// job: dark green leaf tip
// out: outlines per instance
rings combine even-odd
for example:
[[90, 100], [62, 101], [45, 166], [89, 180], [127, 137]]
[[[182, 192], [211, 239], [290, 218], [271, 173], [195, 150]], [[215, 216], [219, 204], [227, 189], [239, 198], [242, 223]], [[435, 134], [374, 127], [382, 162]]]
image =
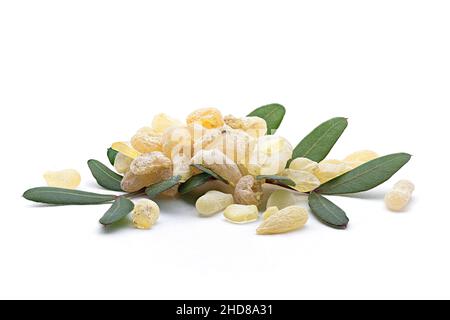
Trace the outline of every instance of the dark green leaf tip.
[[124, 218], [134, 209], [134, 205], [132, 201], [122, 196], [116, 199], [112, 205], [99, 221], [103, 225], [107, 226], [117, 222]]
[[338, 229], [346, 229], [348, 225], [349, 220], [344, 211], [332, 202], [319, 194], [311, 192], [308, 199], [309, 205], [313, 214], [317, 217], [319, 221], [330, 227]]
[[108, 148], [107, 151], [107, 156], [110, 163], [110, 164], [114, 166], [116, 157], [118, 153], [117, 151], [111, 148]]

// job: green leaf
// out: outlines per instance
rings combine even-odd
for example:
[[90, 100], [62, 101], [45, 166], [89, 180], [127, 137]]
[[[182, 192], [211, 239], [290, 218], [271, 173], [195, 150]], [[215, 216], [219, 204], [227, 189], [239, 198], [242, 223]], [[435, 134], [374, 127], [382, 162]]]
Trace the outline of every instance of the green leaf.
[[261, 107], [253, 111], [247, 116], [254, 116], [259, 117], [265, 120], [267, 124], [267, 134], [269, 135], [274, 134], [281, 124], [283, 120], [286, 113], [285, 107], [279, 104], [270, 104]]
[[40, 187], [27, 190], [23, 195], [24, 198], [31, 201], [49, 204], [66, 205], [77, 205], [98, 204], [110, 202], [116, 199], [116, 196], [112, 195], [99, 194], [76, 190], [59, 188], [49, 187]]
[[124, 197], [118, 197], [112, 205], [103, 216], [99, 222], [104, 225], [110, 225], [123, 219], [134, 209], [134, 205], [132, 201]]
[[345, 229], [349, 222], [349, 220], [344, 211], [329, 200], [319, 194], [312, 192], [309, 196], [309, 205], [314, 215], [323, 223], [331, 227], [341, 229]]
[[404, 153], [398, 153], [381, 157], [368, 162], [334, 179], [327, 182], [314, 191], [323, 194], [343, 194], [356, 193], [372, 189], [386, 181], [407, 163], [410, 159], [411, 155]]
[[179, 190], [178, 190], [180, 194], [185, 194], [190, 192], [201, 185], [214, 178], [212, 176], [207, 173], [202, 173], [197, 175], [196, 175], [187, 180], [186, 182], [180, 185]]
[[167, 180], [147, 187], [145, 192], [149, 198], [152, 198], [161, 193], [170, 189], [175, 186], [180, 182], [181, 178], [181, 176], [175, 176]]
[[272, 182], [280, 183], [287, 186], [296, 186], [296, 184], [294, 181], [287, 177], [275, 175], [261, 175], [256, 177], [257, 180], [267, 180], [270, 182], [274, 181]]
[[107, 152], [107, 156], [109, 160], [110, 164], [114, 166], [115, 160], [118, 153], [117, 151], [111, 148], [108, 148]]
[[294, 150], [293, 155], [293, 159], [303, 157], [318, 162], [322, 161], [329, 153], [348, 125], [348, 122], [346, 118], [338, 117], [337, 118], [333, 118], [323, 123], [317, 127], [300, 142]]
[[121, 187], [121, 182], [123, 178], [122, 176], [112, 171], [99, 161], [91, 159], [88, 162], [89, 169], [99, 185], [109, 190], [116, 191], [123, 191]]
[[201, 165], [197, 164], [192, 164], [191, 166], [196, 168], [201, 171], [208, 174], [214, 178], [228, 184], [228, 182], [223, 178], [211, 170]]

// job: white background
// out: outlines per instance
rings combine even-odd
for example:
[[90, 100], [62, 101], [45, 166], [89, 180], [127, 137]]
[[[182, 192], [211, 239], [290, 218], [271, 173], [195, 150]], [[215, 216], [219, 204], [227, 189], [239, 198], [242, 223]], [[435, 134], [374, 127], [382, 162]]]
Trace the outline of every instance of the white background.
[[[450, 78], [450, 5], [448, 1], [163, 1], [17, 1], [0, 2], [0, 81], [2, 197], [0, 215], [0, 298], [202, 298], [264, 299], [335, 298], [450, 298], [449, 222], [448, 193], [448, 118]], [[26, 202], [21, 195], [26, 188], [43, 185], [42, 172], [51, 169], [75, 168], [82, 172], [82, 189], [99, 191], [85, 164], [92, 157], [106, 162], [105, 150], [112, 141], [128, 139], [138, 127], [148, 124], [154, 114], [163, 111], [182, 119], [195, 108], [212, 106], [241, 117], [255, 108], [273, 102], [284, 104], [289, 111], [279, 133], [295, 144], [320, 122], [335, 116], [347, 116], [351, 124], [329, 157], [340, 158], [357, 149], [372, 149], [384, 154], [403, 151], [414, 154], [413, 160], [388, 183], [372, 191], [351, 197], [332, 197], [345, 210], [351, 220], [348, 231], [332, 230], [318, 223], [313, 216], [303, 230], [279, 236], [255, 236], [256, 223], [238, 226], [225, 222], [221, 215], [208, 219], [198, 218], [192, 206], [182, 201], [160, 202], [163, 216], [152, 230], [140, 231], [127, 227], [107, 231], [97, 222], [108, 206], [47, 207]], [[417, 187], [412, 204], [404, 214], [386, 211], [382, 199], [386, 191], [401, 177], [413, 180]]]

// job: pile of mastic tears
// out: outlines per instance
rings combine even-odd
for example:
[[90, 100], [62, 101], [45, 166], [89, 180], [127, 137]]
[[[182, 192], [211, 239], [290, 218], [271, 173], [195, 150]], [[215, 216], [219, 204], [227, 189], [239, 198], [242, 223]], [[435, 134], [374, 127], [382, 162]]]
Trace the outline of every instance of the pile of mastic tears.
[[[116, 172], [96, 160], [89, 160], [88, 165], [97, 183], [105, 189], [122, 192], [118, 195], [93, 193], [77, 190], [81, 179], [77, 170], [66, 170], [45, 173], [44, 177], [48, 186], [30, 189], [23, 194], [25, 198], [37, 202], [61, 205], [113, 203], [100, 220], [103, 225], [113, 225], [131, 214], [134, 227], [141, 229], [149, 229], [157, 222], [160, 212], [159, 206], [152, 200], [159, 197], [172, 198], [197, 197], [196, 208], [201, 217], [210, 217], [222, 211], [226, 221], [237, 223], [250, 223], [258, 220], [262, 211], [262, 221], [256, 230], [257, 234], [278, 234], [300, 229], [308, 221], [309, 211], [326, 225], [336, 228], [346, 228], [349, 220], [345, 212], [324, 196], [355, 193], [369, 190], [386, 181], [411, 159], [407, 153], [396, 153], [381, 157], [373, 151], [358, 151], [341, 160], [325, 159], [348, 125], [346, 118], [333, 118], [321, 124], [311, 132], [294, 148], [286, 139], [275, 134], [286, 113], [285, 108], [278, 104], [270, 104], [257, 109], [245, 117], [224, 116], [215, 108], [200, 109], [192, 112], [183, 123], [164, 114], [156, 114], [150, 126], [139, 129], [130, 141], [113, 143], [108, 152], [108, 157]], [[403, 211], [410, 199], [415, 185], [406, 180], [401, 180], [386, 194], [385, 203], [390, 210]], [[299, 194], [307, 201], [299, 201]], [[132, 198], [141, 198], [133, 203]]]

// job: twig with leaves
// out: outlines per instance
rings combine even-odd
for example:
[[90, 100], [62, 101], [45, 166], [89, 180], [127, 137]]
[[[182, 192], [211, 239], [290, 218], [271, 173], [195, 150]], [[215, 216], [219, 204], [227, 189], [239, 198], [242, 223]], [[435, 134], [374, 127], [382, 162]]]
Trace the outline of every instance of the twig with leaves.
[[[227, 183], [221, 176], [211, 170], [200, 165], [195, 165], [195, 169], [202, 172], [181, 183], [181, 176], [174, 176], [167, 180], [152, 185], [142, 190], [133, 193], [109, 194], [101, 194], [76, 190], [51, 187], [40, 187], [27, 190], [23, 195], [26, 199], [36, 202], [58, 205], [88, 205], [113, 203], [100, 220], [102, 225], [111, 225], [123, 219], [134, 209], [134, 203], [129, 199], [138, 196], [145, 196], [153, 199], [160, 194], [177, 186], [179, 194], [187, 194], [209, 181], [218, 180]], [[329, 195], [342, 195], [363, 192], [373, 189], [388, 180], [410, 160], [411, 155], [404, 153], [395, 153], [371, 160], [333, 179], [322, 184], [317, 188], [307, 193], [310, 208], [319, 221], [330, 227], [341, 229], [345, 229], [349, 223], [349, 219], [344, 211], [324, 196]], [[337, 117], [329, 120], [321, 124], [313, 130], [295, 147], [291, 161], [300, 158], [306, 158], [316, 162], [324, 160], [345, 130], [348, 124], [347, 118]], [[122, 192], [121, 182], [124, 177], [109, 169], [106, 165], [96, 160], [92, 159], [87, 162], [90, 170], [97, 183], [106, 190]], [[271, 104], [259, 108], [248, 115], [263, 118], [267, 124], [267, 134], [271, 135], [279, 128], [286, 113], [285, 108], [279, 104]], [[285, 176], [273, 175], [259, 175], [256, 179], [294, 191], [295, 182]], [[110, 162], [113, 166], [118, 152], [110, 147], [106, 152]]]

